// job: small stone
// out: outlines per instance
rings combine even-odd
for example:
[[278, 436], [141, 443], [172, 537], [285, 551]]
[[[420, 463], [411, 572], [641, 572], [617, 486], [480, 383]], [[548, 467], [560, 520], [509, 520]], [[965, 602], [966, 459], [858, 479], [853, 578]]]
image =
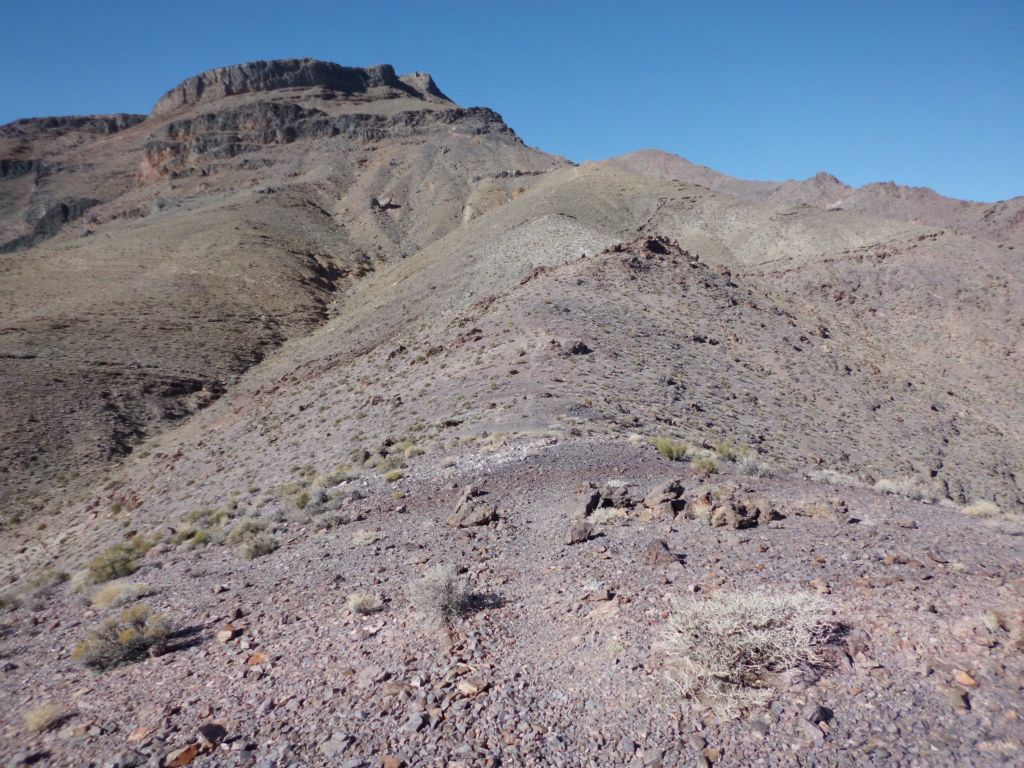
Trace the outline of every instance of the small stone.
[[241, 634], [241, 629], [231, 624], [227, 624], [218, 631], [215, 635], [215, 639], [219, 642], [226, 643], [233, 639]]
[[586, 520], [582, 519], [576, 519], [571, 524], [565, 540], [567, 545], [574, 545], [583, 543], [589, 540], [593, 533], [594, 528], [593, 524]]
[[954, 673], [954, 680], [961, 685], [969, 687], [976, 687], [978, 684], [977, 680], [966, 671], [957, 669]]
[[468, 677], [461, 680], [456, 684], [459, 691], [468, 696], [474, 696], [484, 691], [488, 686], [487, 682], [478, 677]]
[[269, 663], [269, 657], [266, 653], [258, 652], [249, 656], [246, 661], [247, 665], [254, 666], [263, 665]]
[[351, 740], [349, 736], [342, 732], [334, 732], [331, 737], [319, 745], [319, 750], [326, 758], [331, 759], [337, 756], [346, 749]]
[[705, 757], [709, 763], [713, 764], [719, 761], [721, 757], [721, 753], [719, 749], [712, 747], [708, 747], [702, 750], [703, 757]]
[[954, 709], [961, 711], [969, 711], [971, 708], [970, 699], [968, 693], [962, 689], [952, 688], [947, 695], [947, 700]]
[[199, 742], [210, 748], [216, 747], [223, 741], [227, 734], [226, 728], [222, 725], [218, 723], [208, 723], [198, 727]]
[[409, 716], [404, 726], [405, 730], [413, 733], [417, 732], [424, 727], [428, 721], [428, 717], [426, 713], [422, 712], [415, 712]]
[[406, 764], [405, 760], [400, 757], [392, 755], [385, 755], [381, 761], [381, 768], [405, 768]]
[[834, 716], [833, 712], [830, 708], [820, 705], [812, 703], [805, 707], [802, 713], [803, 718], [809, 722], [816, 725], [823, 722], [830, 722]]
[[175, 768], [181, 766], [189, 765], [200, 753], [200, 748], [198, 744], [194, 743], [173, 751], [166, 756], [163, 765], [167, 768]]
[[131, 743], [138, 743], [145, 742], [153, 733], [155, 729], [139, 726], [130, 732], [126, 740]]

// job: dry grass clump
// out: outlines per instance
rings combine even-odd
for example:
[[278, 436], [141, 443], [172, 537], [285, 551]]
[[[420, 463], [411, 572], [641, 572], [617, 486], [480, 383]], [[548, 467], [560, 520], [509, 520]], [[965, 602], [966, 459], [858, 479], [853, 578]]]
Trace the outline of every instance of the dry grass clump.
[[658, 437], [650, 440], [651, 444], [656, 448], [661, 455], [673, 461], [681, 461], [685, 460], [691, 448], [688, 442], [667, 437]]
[[874, 485], [874, 490], [890, 494], [897, 495], [931, 504], [939, 502], [946, 498], [937, 481], [924, 479], [919, 477], [905, 477], [895, 479], [885, 478], [879, 479]]
[[348, 609], [353, 613], [359, 615], [369, 615], [382, 610], [384, 604], [380, 597], [371, 593], [356, 592], [348, 595], [346, 604]]
[[229, 532], [226, 538], [226, 543], [235, 547], [238, 555], [245, 559], [250, 560], [272, 553], [280, 546], [280, 542], [273, 536], [265, 531], [267, 524], [264, 520], [255, 517], [247, 516], [238, 520]]
[[134, 574], [139, 568], [139, 559], [146, 554], [153, 545], [152, 541], [137, 534], [128, 541], [119, 543], [109, 547], [90, 561], [87, 566], [88, 578], [91, 583], [102, 583]]
[[113, 581], [105, 584], [92, 596], [91, 603], [93, 607], [102, 610], [124, 606], [140, 598], [154, 594], [154, 590], [146, 584], [133, 582], [119, 581]]
[[814, 482], [831, 485], [840, 485], [854, 487], [865, 487], [865, 483], [856, 476], [844, 473], [831, 469], [819, 469], [807, 472], [807, 477]]
[[448, 566], [434, 566], [422, 578], [407, 587], [408, 596], [414, 607], [429, 617], [447, 624], [469, 612], [472, 605], [472, 593], [465, 581], [459, 578], [455, 568]]
[[25, 713], [23, 717], [23, 722], [26, 730], [38, 733], [48, 730], [60, 721], [62, 717], [62, 709], [53, 703], [47, 703], [40, 706], [32, 708]]
[[770, 694], [765, 687], [770, 676], [802, 664], [813, 664], [820, 661], [819, 650], [831, 629], [824, 602], [816, 596], [804, 593], [768, 593], [718, 592], [706, 600], [678, 602], [669, 619], [661, 644], [665, 658], [668, 678], [683, 696], [697, 699], [724, 720], [735, 718], [744, 709], [764, 703]]
[[978, 500], [962, 508], [965, 514], [985, 519], [996, 517], [1001, 515], [1001, 510], [997, 504], [988, 500]]
[[170, 634], [169, 624], [165, 618], [143, 603], [126, 609], [118, 615], [108, 619], [102, 624], [89, 630], [88, 634], [73, 650], [72, 657], [88, 666], [101, 670], [108, 669], [143, 658], [151, 649], [160, 648], [165, 644]]
[[720, 471], [720, 466], [716, 457], [707, 455], [697, 455], [691, 460], [691, 464], [699, 470], [703, 470], [709, 474], [716, 474]]
[[394, 469], [389, 471], [384, 474], [384, 479], [388, 482], [395, 482], [403, 478], [404, 474], [402, 470], [398, 469]]
[[245, 541], [236, 548], [236, 552], [243, 558], [247, 560], [252, 560], [270, 554], [280, 547], [280, 542], [272, 535], [265, 533], [260, 533], [252, 537]]
[[385, 537], [384, 533], [378, 530], [366, 529], [360, 529], [353, 534], [352, 539], [353, 544], [357, 546], [368, 546], [373, 545]]

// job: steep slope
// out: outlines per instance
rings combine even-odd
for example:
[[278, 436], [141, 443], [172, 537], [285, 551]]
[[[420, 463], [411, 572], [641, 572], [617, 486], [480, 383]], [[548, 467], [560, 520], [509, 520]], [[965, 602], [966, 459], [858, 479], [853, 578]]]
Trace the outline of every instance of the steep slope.
[[[9, 516], [63, 495], [66, 484], [79, 485], [162, 423], [182, 417], [219, 395], [242, 371], [283, 340], [308, 331], [328, 316], [334, 291], [384, 262], [413, 252], [525, 187], [537, 174], [565, 163], [524, 146], [493, 111], [460, 109], [448, 101], [425, 74], [399, 79], [387, 65], [363, 71], [301, 59], [217, 70], [187, 82], [160, 100], [149, 119], [130, 117], [24, 121], [2, 129], [17, 146], [4, 168], [14, 168], [20, 155], [34, 156], [22, 175], [5, 178], [3, 226], [14, 252], [0, 258], [0, 329], [7, 370], [0, 385], [0, 399], [10, 416], [3, 424], [0, 494]], [[85, 194], [89, 190], [86, 221], [52, 212]]]
[[1024, 196], [994, 203], [976, 203], [944, 197], [927, 188], [909, 187], [887, 182], [873, 183], [854, 188], [823, 172], [805, 180], [771, 181], [754, 181], [735, 178], [660, 150], [642, 150], [605, 161], [608, 166], [660, 179], [675, 179], [697, 184], [746, 199], [801, 203], [829, 209], [839, 208], [881, 218], [918, 222], [983, 236], [1001, 242], [1024, 248]]

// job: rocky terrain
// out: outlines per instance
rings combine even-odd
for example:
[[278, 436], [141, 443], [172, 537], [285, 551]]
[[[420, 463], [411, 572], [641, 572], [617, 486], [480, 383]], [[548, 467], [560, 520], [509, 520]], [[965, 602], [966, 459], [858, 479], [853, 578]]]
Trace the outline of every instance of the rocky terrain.
[[[780, 184], [738, 181], [657, 152], [578, 166], [525, 145], [493, 110], [454, 105], [429, 76], [303, 60], [243, 64], [196, 75], [162, 96], [150, 114], [25, 120], [0, 128], [0, 376], [4, 595], [0, 740], [12, 765], [611, 765], [1015, 765], [1022, 759], [1024, 459], [1024, 250], [1020, 199], [987, 206], [879, 184], [853, 190], [828, 177]], [[808, 655], [757, 680], [758, 705], [727, 713], [709, 696], [683, 696], [665, 647], [670, 615], [735, 594], [813, 595], [821, 633]], [[440, 566], [452, 579], [444, 612], [420, 597]]]

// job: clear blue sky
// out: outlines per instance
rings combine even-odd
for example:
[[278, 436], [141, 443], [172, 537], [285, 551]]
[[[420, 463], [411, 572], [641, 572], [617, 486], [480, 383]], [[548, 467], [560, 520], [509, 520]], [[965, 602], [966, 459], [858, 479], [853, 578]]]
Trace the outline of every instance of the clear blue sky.
[[880, 179], [930, 187], [950, 196], [989, 201], [1024, 194], [1024, 0], [876, 0], [797, 2], [706, 0], [699, 2], [493, 2], [358, 2], [138, 0], [4, 0], [0, 12], [5, 32], [0, 65], [0, 123], [26, 116], [123, 111], [146, 112], [162, 93], [187, 76], [212, 67], [253, 59], [310, 56], [354, 66], [390, 62], [401, 72], [425, 69], [458, 103], [496, 108], [527, 143], [578, 160], [599, 159], [640, 148], [658, 147], [737, 176], [749, 178], [803, 178], [825, 169], [854, 185]]

